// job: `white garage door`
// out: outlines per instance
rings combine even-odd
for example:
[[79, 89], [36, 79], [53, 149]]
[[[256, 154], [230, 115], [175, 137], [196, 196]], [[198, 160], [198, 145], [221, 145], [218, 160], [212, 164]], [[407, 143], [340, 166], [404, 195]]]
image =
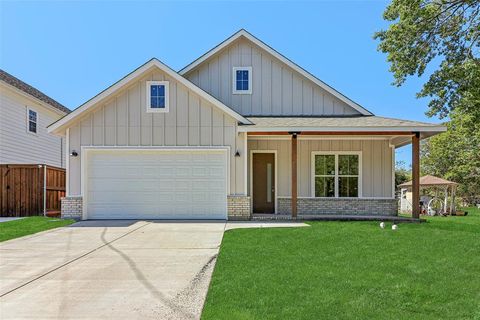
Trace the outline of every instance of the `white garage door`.
[[87, 151], [85, 157], [84, 188], [86, 212], [86, 219], [227, 219], [227, 151], [222, 149], [174, 150], [115, 150], [93, 149]]

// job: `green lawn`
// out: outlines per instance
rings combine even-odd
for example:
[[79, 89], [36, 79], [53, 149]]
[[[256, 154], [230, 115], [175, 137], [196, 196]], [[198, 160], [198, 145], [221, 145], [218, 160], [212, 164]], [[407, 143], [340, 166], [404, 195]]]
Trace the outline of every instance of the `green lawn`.
[[74, 222], [74, 220], [64, 220], [39, 216], [32, 217], [28, 217], [23, 219], [4, 222], [0, 223], [0, 242], [4, 241], [47, 230], [59, 227], [68, 225]]
[[225, 233], [222, 245], [201, 319], [480, 319], [480, 210], [470, 209], [467, 217], [435, 217], [422, 224], [400, 224], [398, 231], [392, 231], [390, 222], [387, 229], [380, 229], [377, 222], [312, 222], [310, 228], [266, 229], [237, 229]]

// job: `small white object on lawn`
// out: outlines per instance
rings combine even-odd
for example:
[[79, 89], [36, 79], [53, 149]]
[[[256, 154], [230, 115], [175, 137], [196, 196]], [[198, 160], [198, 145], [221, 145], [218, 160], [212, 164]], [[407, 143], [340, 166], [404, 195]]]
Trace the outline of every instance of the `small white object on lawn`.
[[385, 227], [385, 223], [383, 222], [380, 223], [380, 228], [384, 229]]
[[399, 227], [395, 224], [392, 225], [392, 230], [397, 230], [398, 228]]

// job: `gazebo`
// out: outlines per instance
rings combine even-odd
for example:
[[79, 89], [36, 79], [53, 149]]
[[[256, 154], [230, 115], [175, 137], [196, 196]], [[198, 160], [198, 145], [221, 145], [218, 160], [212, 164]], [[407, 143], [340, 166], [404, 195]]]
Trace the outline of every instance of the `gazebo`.
[[[420, 190], [430, 188], [435, 190], [435, 196], [432, 197], [425, 195], [420, 198], [420, 201], [427, 210], [427, 213], [431, 213], [435, 203], [440, 203], [442, 204], [440, 209], [445, 213], [449, 213], [451, 214], [455, 212], [455, 194], [458, 183], [430, 175], [420, 177], [419, 182]], [[400, 200], [400, 211], [405, 212], [412, 212], [412, 180], [399, 185], [401, 189]], [[441, 190], [444, 200], [438, 195]], [[451, 199], [449, 206], [448, 204], [448, 199], [449, 195]]]

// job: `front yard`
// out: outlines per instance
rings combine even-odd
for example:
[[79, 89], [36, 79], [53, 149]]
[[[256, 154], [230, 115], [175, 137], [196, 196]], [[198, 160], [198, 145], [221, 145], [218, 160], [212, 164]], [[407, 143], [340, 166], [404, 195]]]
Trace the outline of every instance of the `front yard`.
[[74, 220], [64, 220], [39, 216], [34, 216], [32, 217], [27, 217], [22, 219], [5, 222], [0, 223], [0, 242], [24, 236], [51, 229], [68, 225], [74, 222]]
[[291, 228], [237, 229], [225, 233], [204, 309], [201, 319], [480, 319], [480, 209], [470, 209], [467, 217], [435, 217], [422, 224], [400, 224], [398, 230], [392, 232], [390, 222], [387, 229], [381, 229], [376, 222], [312, 222], [310, 228]]

